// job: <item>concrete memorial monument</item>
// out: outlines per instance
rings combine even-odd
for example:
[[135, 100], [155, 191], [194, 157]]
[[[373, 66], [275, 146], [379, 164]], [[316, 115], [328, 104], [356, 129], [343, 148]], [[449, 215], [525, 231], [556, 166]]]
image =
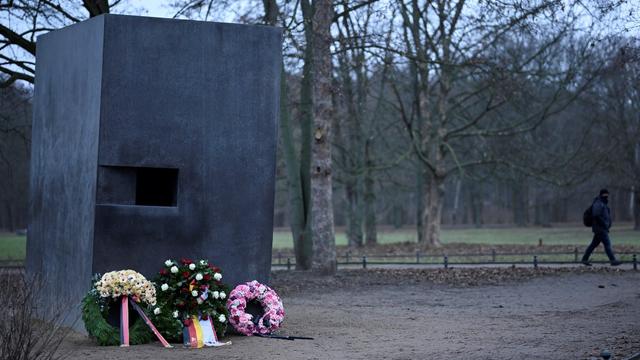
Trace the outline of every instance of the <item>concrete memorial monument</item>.
[[281, 61], [281, 32], [279, 28], [114, 15], [104, 15], [39, 37], [37, 44], [37, 68], [33, 119], [30, 214], [27, 248], [27, 272], [44, 274], [47, 280], [44, 291], [51, 298], [70, 298], [78, 303], [89, 288], [92, 274], [130, 268], [152, 278], [168, 258], [206, 258], [223, 269], [226, 283], [231, 286], [249, 280], [268, 282], [271, 258], [277, 118], [278, 114]]

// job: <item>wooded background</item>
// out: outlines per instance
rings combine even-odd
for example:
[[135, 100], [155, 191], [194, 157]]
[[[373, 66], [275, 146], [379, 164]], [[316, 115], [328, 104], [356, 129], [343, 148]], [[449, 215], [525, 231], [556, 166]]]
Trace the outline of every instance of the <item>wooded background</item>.
[[[281, 26], [284, 33], [275, 226], [292, 228], [297, 268], [335, 272], [335, 226], [344, 227], [351, 247], [375, 244], [379, 227], [414, 227], [418, 243], [439, 245], [441, 225], [478, 226], [501, 224], [516, 226], [550, 226], [554, 223], [577, 222], [602, 186], [610, 190], [614, 222], [631, 221], [640, 232], [640, 24], [639, 1], [445, 0], [173, 0], [160, 2], [174, 11], [174, 18], [213, 21], [232, 18], [235, 22]], [[0, 228], [11, 232], [26, 227], [32, 84], [35, 78], [36, 36], [103, 13], [135, 14], [137, 10], [124, 0], [57, 1], [53, 0], [0, 0], [0, 180]]]

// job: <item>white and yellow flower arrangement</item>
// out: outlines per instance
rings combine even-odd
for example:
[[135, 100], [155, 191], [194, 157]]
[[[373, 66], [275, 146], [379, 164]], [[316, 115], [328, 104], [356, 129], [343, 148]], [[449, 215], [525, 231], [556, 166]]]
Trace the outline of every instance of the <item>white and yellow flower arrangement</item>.
[[118, 298], [122, 296], [129, 296], [138, 302], [142, 301], [152, 306], [156, 306], [156, 291], [154, 285], [138, 272], [131, 270], [119, 270], [105, 273], [100, 280], [95, 283], [95, 287], [102, 298]]

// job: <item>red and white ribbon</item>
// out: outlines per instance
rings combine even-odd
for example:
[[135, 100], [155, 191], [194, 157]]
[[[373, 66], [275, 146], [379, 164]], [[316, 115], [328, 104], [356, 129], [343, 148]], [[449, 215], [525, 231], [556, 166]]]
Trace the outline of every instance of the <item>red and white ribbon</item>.
[[121, 347], [127, 347], [130, 345], [129, 334], [129, 321], [128, 304], [130, 304], [143, 320], [147, 326], [148, 326], [165, 348], [169, 348], [174, 347], [169, 344], [159, 332], [137, 303], [132, 299], [127, 296], [121, 296], [121, 310], [120, 333]]

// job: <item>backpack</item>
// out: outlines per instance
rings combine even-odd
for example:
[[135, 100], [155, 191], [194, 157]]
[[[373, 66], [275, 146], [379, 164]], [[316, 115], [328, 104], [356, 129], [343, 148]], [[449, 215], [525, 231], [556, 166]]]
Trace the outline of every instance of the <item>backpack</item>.
[[592, 227], [593, 225], [593, 214], [592, 210], [593, 204], [590, 206], [584, 211], [583, 216], [583, 223], [585, 227]]

